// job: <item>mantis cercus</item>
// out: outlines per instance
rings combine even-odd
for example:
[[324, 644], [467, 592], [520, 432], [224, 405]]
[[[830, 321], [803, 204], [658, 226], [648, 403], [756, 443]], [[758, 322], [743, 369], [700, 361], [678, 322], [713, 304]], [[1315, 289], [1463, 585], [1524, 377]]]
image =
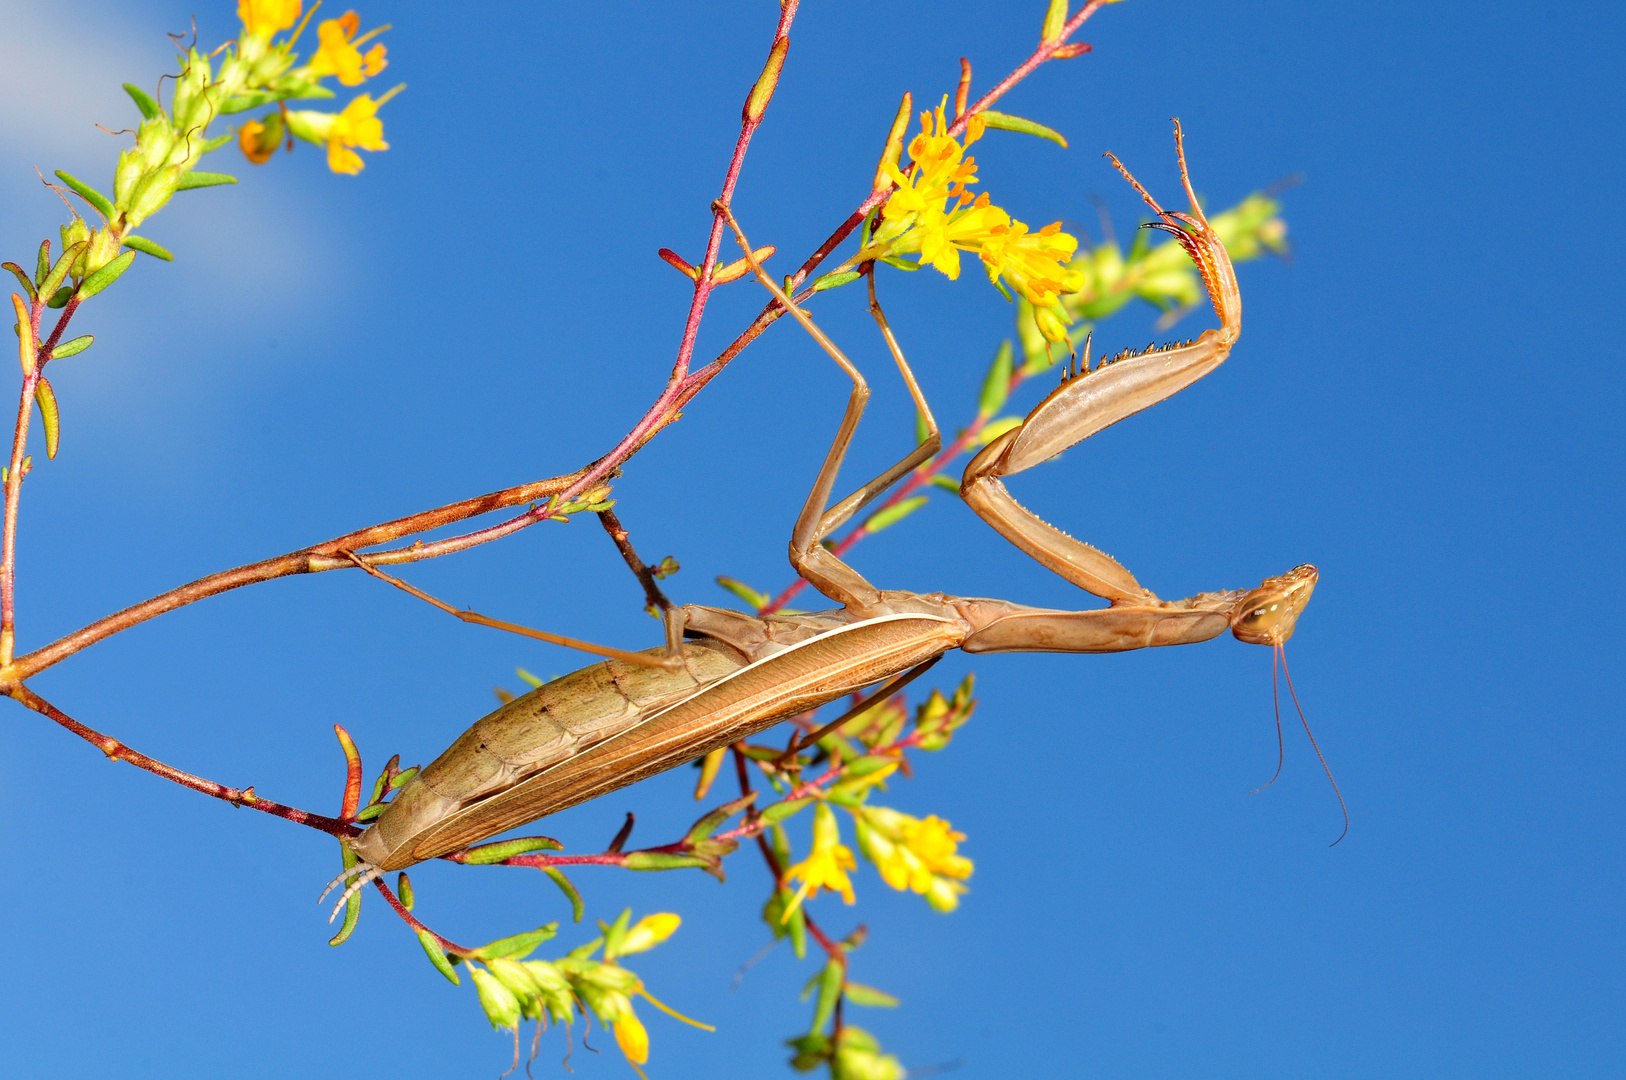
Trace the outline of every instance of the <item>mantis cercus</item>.
[[363, 861], [342, 875], [361, 874], [352, 889], [378, 874], [446, 854], [730, 745], [778, 721], [888, 680], [884, 695], [955, 647], [970, 653], [1029, 651], [1097, 653], [1208, 641], [1228, 628], [1242, 642], [1278, 647], [1290, 637], [1318, 579], [1314, 566], [1302, 565], [1253, 589], [1201, 593], [1179, 601], [1162, 601], [1111, 556], [1050, 526], [1017, 502], [1001, 481], [1180, 391], [1220, 366], [1240, 335], [1240, 294], [1229, 255], [1203, 214], [1189, 180], [1178, 122], [1175, 147], [1191, 213], [1165, 212], [1114, 156], [1111, 160], [1158, 216], [1149, 226], [1172, 233], [1196, 263], [1221, 324], [1188, 343], [1131, 353], [1073, 372], [1016, 427], [991, 441], [967, 465], [959, 491], [975, 513], [1024, 552], [1070, 582], [1110, 602], [1108, 607], [1071, 612], [1036, 608], [1008, 601], [878, 589], [824, 546], [824, 538], [941, 448], [938, 426], [869, 286], [872, 311], [929, 434], [915, 451], [832, 507], [829, 503], [835, 481], [870, 394], [861, 373], [759, 265], [731, 213], [722, 207], [758, 279], [849, 376], [853, 385], [841, 423], [791, 535], [790, 562], [799, 575], [841, 607], [818, 613], [761, 617], [694, 604], [669, 611], [666, 646], [598, 663], [543, 685], [481, 719], [399, 791], [370, 828], [347, 843]]

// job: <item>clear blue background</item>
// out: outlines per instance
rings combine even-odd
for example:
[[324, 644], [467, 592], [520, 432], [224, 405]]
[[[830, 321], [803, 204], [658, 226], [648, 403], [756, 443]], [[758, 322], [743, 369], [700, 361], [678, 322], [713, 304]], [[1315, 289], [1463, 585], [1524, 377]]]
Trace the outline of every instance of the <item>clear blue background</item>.
[[[1067, 133], [1074, 148], [993, 132], [976, 151], [988, 191], [1030, 223], [1061, 219], [1095, 234], [1098, 193], [1124, 236], [1142, 210], [1099, 155], [1108, 147], [1176, 202], [1168, 117], [1184, 119], [1197, 186], [1219, 207], [1293, 172], [1308, 180], [1285, 196], [1295, 256], [1242, 267], [1247, 333], [1215, 377], [1014, 484], [1044, 516], [1115, 553], [1163, 596], [1245, 584], [1309, 560], [1323, 579], [1290, 651], [1297, 684], [1353, 812], [1350, 837], [1303, 734], [1290, 731], [1283, 779], [1250, 798], [1275, 764], [1266, 652], [1230, 642], [1112, 657], [950, 657], [933, 675], [944, 686], [973, 669], [982, 704], [972, 725], [882, 801], [953, 820], [978, 868], [961, 910], [942, 917], [861, 870], [856, 910], [822, 898], [813, 909], [836, 932], [870, 924], [853, 975], [901, 996], [901, 1010], [854, 1015], [912, 1068], [959, 1061], [963, 1077], [1603, 1077], [1626, 1071], [1623, 1003], [1619, 565], [1623, 15], [1617, 4], [1130, 2], [1092, 20], [1093, 55], [1045, 68], [1004, 102]], [[664, 244], [695, 258], [777, 6], [771, 3], [444, 5], [391, 0], [362, 8], [363, 25], [389, 21], [388, 142], [359, 178], [333, 177], [310, 146], [258, 170], [218, 154], [242, 185], [181, 195], [146, 231], [179, 255], [173, 266], [145, 261], [81, 319], [99, 344], [52, 371], [65, 418], [61, 456], [35, 468], [22, 513], [20, 646], [31, 649], [115, 609], [196, 577], [434, 505], [574, 468], [608, 449], [657, 392], [675, 351], [689, 290], [653, 253]], [[158, 782], [15, 707], [0, 724], [0, 896], [9, 965], [0, 998], [0, 1071], [9, 1076], [496, 1076], [509, 1048], [374, 899], [353, 942], [335, 951], [314, 895], [339, 862], [331, 840]], [[45, 673], [35, 686], [73, 715], [181, 768], [331, 813], [344, 776], [330, 724], [347, 724], [373, 768], [394, 752], [424, 762], [492, 704], [491, 687], [579, 666], [579, 656], [456, 623], [358, 574], [324, 573], [224, 595], [118, 636]], [[963, 54], [984, 88], [1029, 53], [1044, 4], [806, 3], [780, 89], [747, 163], [736, 206], [754, 238], [794, 266], [862, 196], [900, 92], [927, 104], [952, 87]], [[717, 573], [775, 591], [789, 580], [783, 545], [846, 392], [831, 365], [789, 324], [777, 326], [633, 463], [615, 494], [643, 553], [678, 557], [677, 600], [725, 604]], [[30, 170], [63, 167], [105, 187], [131, 108], [118, 83], [153, 84], [194, 8], [205, 43], [234, 33], [230, 3], [65, 1], [0, 5], [0, 250], [25, 264], [62, 212]], [[788, 1076], [780, 1042], [808, 1021], [794, 994], [813, 969], [778, 949], [729, 992], [732, 973], [764, 943], [765, 872], [749, 850], [731, 860], [727, 887], [699, 874], [575, 873], [594, 916], [673, 909], [683, 930], [635, 965], [659, 997], [720, 1027], [708, 1036], [646, 1011], [655, 1078]], [[654, 644], [634, 586], [595, 524], [583, 520], [411, 569], [410, 579], [457, 604], [602, 642]], [[1081, 594], [1020, 555], [947, 495], [854, 556], [878, 584], [1075, 607]], [[892, 274], [882, 281], [894, 323], [945, 423], [963, 420], [1012, 311], [978, 280]], [[465, 943], [569, 916], [540, 875], [441, 866], [416, 873], [420, 915]], [[908, 446], [911, 413], [854, 289], [819, 299], [817, 315], [873, 376], [878, 392], [845, 481], [870, 476]], [[600, 850], [628, 809], [640, 815], [634, 844], [667, 842], [696, 812], [681, 770], [548, 821], [573, 851]], [[744, 283], [719, 294], [701, 335], [701, 361], [728, 341], [763, 299]], [[1104, 326], [1098, 347], [1144, 344], [1156, 313], [1138, 305]], [[572, 1061], [581, 1077], [631, 1075], [602, 1035]]]

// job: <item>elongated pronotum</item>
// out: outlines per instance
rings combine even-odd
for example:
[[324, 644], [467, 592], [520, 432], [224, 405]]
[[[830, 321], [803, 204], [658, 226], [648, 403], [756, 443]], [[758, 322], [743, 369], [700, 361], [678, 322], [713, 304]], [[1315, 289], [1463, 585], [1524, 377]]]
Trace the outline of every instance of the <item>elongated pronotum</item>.
[[[762, 617], [692, 604], [669, 612], [668, 646], [592, 665], [543, 685], [481, 719], [400, 791], [369, 829], [348, 843], [365, 862], [350, 873], [391, 871], [448, 853], [697, 758], [784, 719], [926, 664], [955, 647], [971, 653], [1026, 651], [1097, 653], [1206, 641], [1228, 629], [1243, 642], [1277, 646], [1289, 639], [1317, 581], [1316, 568], [1302, 565], [1251, 590], [1210, 591], [1172, 602], [1160, 599], [1111, 556], [1050, 526], [1013, 499], [1001, 479], [1041, 463], [1097, 432], [1192, 385], [1224, 362], [1241, 333], [1241, 301], [1231, 261], [1192, 193], [1176, 124], [1181, 176], [1191, 203], [1190, 214], [1164, 211], [1114, 158], [1119, 168], [1197, 264], [1221, 324], [1189, 342], [1122, 355], [1071, 375], [1015, 428], [990, 442], [967, 464], [960, 490], [969, 507], [1011, 542], [1063, 578], [1110, 602], [1105, 608], [1076, 611], [1040, 609], [1008, 601], [878, 589], [824, 546], [824, 538], [941, 447], [937, 424], [905, 358], [888, 332], [884, 336], [929, 434], [923, 443], [891, 468], [830, 507], [833, 486], [870, 394], [861, 373], [759, 266], [736, 223], [735, 231], [756, 276], [848, 375], [854, 385], [835, 437], [791, 535], [790, 560], [797, 573], [840, 607], [819, 613]], [[870, 277], [872, 315], [886, 328]]]

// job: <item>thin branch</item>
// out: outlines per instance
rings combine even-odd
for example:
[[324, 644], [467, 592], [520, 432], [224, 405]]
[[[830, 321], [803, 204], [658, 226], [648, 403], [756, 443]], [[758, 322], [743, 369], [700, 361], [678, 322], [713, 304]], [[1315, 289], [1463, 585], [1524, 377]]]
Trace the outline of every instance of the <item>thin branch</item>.
[[644, 563], [631, 543], [629, 534], [611, 508], [597, 512], [602, 525], [615, 544], [627, 565], [643, 588], [647, 605], [662, 612], [668, 611], [672, 605], [659, 585], [654, 571]]

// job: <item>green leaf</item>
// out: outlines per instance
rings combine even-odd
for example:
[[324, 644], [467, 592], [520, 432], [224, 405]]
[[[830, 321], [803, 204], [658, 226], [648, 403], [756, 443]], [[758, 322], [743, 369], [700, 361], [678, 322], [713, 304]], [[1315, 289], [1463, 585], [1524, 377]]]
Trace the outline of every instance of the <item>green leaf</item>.
[[924, 443], [930, 435], [930, 430], [923, 414], [917, 411], [915, 418], [915, 444], [918, 446]]
[[980, 392], [978, 409], [981, 416], [990, 417], [997, 413], [1008, 398], [1014, 355], [1012, 343], [1008, 338], [1000, 345], [988, 371]]
[[36, 284], [43, 284], [51, 269], [50, 254], [50, 239], [45, 239], [41, 244], [38, 254], [36, 274], [34, 280]]
[[714, 809], [695, 822], [684, 838], [691, 844], [708, 837], [727, 820], [747, 807], [754, 801], [757, 793], [753, 792]]
[[478, 948], [470, 954], [473, 958], [484, 960], [506, 957], [514, 959], [522, 959], [532, 951], [541, 943], [556, 936], [558, 924], [554, 922], [532, 931], [496, 940]]
[[59, 411], [54, 392], [47, 379], [42, 374], [35, 386], [35, 398], [40, 409], [46, 442], [48, 459], [54, 459], [58, 451], [60, 432]]
[[872, 987], [847, 981], [845, 988], [846, 999], [854, 1004], [862, 1006], [893, 1008], [900, 1004], [899, 999]]
[[397, 892], [402, 905], [410, 912], [413, 908], [415, 903], [413, 889], [409, 878], [405, 871], [398, 873]]
[[633, 852], [626, 854], [622, 864], [625, 869], [643, 871], [660, 871], [694, 867], [703, 867], [709, 865], [710, 860], [696, 855], [650, 852]]
[[418, 932], [418, 937], [430, 961], [440, 973], [455, 985], [460, 985], [460, 979], [441, 947], [437, 938], [429, 930], [422, 930]]
[[958, 494], [960, 487], [960, 482], [951, 477], [938, 473], [931, 477], [929, 482], [933, 485], [948, 491]]
[[826, 965], [819, 978], [819, 991], [813, 1019], [809, 1029], [810, 1034], [822, 1033], [834, 1012], [835, 1006], [841, 994], [845, 971], [842, 963], [832, 959]]
[[136, 252], [132, 250], [123, 253], [84, 279], [76, 293], [79, 299], [83, 300], [95, 295], [116, 281], [131, 264], [135, 258]]
[[812, 285], [812, 290], [816, 292], [836, 288], [859, 279], [862, 275], [855, 271], [840, 271], [824, 275], [815, 280]]
[[929, 500], [927, 496], [921, 495], [908, 498], [878, 511], [865, 521], [864, 526], [869, 533], [878, 532], [895, 524], [925, 505]]
[[767, 594], [761, 593], [733, 578], [719, 576], [715, 581], [721, 586], [752, 607], [753, 610], [759, 611], [771, 602], [771, 598]]
[[1011, 430], [1021, 426], [1024, 422], [1023, 418], [1011, 417], [1005, 417], [989, 422], [977, 435], [979, 445], [987, 445], [1000, 436]]
[[172, 253], [157, 243], [145, 237], [134, 235], [129, 235], [123, 241], [123, 246], [145, 253], [165, 261], [173, 261], [174, 257]]
[[1046, 126], [1027, 119], [991, 110], [986, 110], [979, 114], [985, 119], [987, 127], [994, 129], [1015, 131], [1032, 135], [1055, 142], [1064, 148], [1068, 146], [1067, 140], [1058, 132]]
[[178, 191], [204, 187], [238, 183], [238, 179], [234, 176], [228, 174], [194, 171], [183, 173], [174, 189]]
[[72, 286], [64, 285], [57, 289], [47, 301], [48, 308], [59, 309], [65, 306], [68, 301], [72, 296], [74, 291]]
[[56, 170], [54, 174], [107, 218], [111, 218], [113, 214], [113, 204], [107, 197], [62, 170]]
[[59, 344], [51, 351], [51, 359], [55, 360], [73, 356], [83, 352], [93, 344], [94, 335], [83, 335]]
[[367, 822], [375, 819], [382, 814], [388, 803], [372, 803], [357, 812], [353, 821], [360, 822]]
[[539, 678], [522, 668], [516, 668], [516, 674], [534, 689], [543, 686], [545, 681]]
[[1059, 36], [1067, 21], [1069, 0], [1050, 0], [1046, 15], [1041, 28], [1041, 42], [1048, 42]]
[[18, 264], [8, 261], [0, 264], [3, 268], [12, 272], [22, 284], [25, 292], [31, 301], [38, 297], [35, 283]]
[[549, 866], [540, 868], [549, 877], [571, 902], [573, 910], [573, 922], [580, 923], [584, 914], [584, 903], [580, 894], [564, 873], [556, 867]]
[[[346, 941], [357, 925], [361, 903], [361, 890], [357, 889], [346, 901], [346, 912], [344, 921], [336, 935], [329, 942], [330, 946], [338, 946]], [[343, 868], [348, 869], [359, 864], [360, 859], [349, 847], [341, 846]]]
[[540, 850], [562, 850], [563, 846], [560, 842], [547, 837], [538, 836], [492, 843], [470, 848], [465, 854], [463, 862], [470, 865], [487, 865], [499, 863], [509, 858]]
[[786, 820], [798, 812], [814, 800], [810, 798], [791, 799], [772, 804], [763, 810], [760, 816], [765, 821], [771, 825]]
[[232, 140], [232, 134], [228, 133], [207, 139], [199, 146], [198, 152], [200, 156], [209, 153]]
[[141, 112], [145, 119], [152, 119], [162, 117], [164, 112], [158, 102], [139, 87], [133, 84], [126, 83], [122, 86]]
[[413, 766], [396, 774], [389, 782], [389, 788], [392, 790], [398, 789], [408, 782], [420, 772], [420, 766]]
[[921, 264], [907, 260], [895, 255], [886, 255], [881, 257], [878, 261], [902, 270], [911, 271], [915, 271], [920, 269]]

